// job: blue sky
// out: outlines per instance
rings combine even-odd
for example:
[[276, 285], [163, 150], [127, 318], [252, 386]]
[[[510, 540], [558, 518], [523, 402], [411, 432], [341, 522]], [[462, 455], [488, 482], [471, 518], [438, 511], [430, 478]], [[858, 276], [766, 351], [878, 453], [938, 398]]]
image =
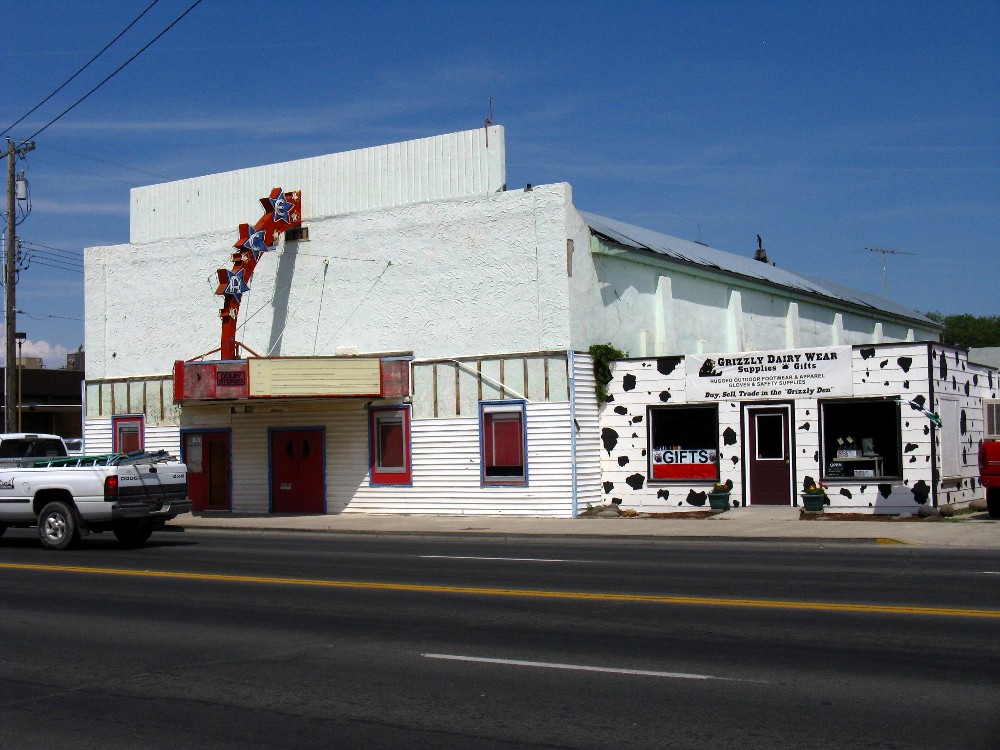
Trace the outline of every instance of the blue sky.
[[[129, 187], [481, 127], [493, 96], [493, 121], [506, 127], [508, 185], [570, 182], [580, 209], [752, 256], [759, 232], [772, 260], [782, 267], [875, 293], [882, 292], [882, 257], [864, 248], [900, 249], [914, 255], [888, 256], [888, 297], [920, 311], [996, 315], [1000, 228], [1000, 6], [995, 2], [625, 2], [293, 2], [204, 0], [176, 26], [86, 101], [35, 138], [38, 148], [17, 164], [30, 180], [32, 211], [17, 228], [29, 258], [17, 284], [18, 329], [28, 334], [23, 354], [44, 357], [49, 368], [65, 364], [65, 353], [83, 345], [83, 247], [128, 242]], [[6, 128], [52, 92], [149, 5], [152, 0], [104, 0], [99, 13], [70, 0], [25, 0], [8, 14], [17, 33], [6, 34], [0, 55], [9, 83], [0, 102], [0, 128]], [[29, 137], [103, 79], [187, 9], [194, 0], [160, 0], [134, 28], [57, 96], [7, 134], [17, 140]]]

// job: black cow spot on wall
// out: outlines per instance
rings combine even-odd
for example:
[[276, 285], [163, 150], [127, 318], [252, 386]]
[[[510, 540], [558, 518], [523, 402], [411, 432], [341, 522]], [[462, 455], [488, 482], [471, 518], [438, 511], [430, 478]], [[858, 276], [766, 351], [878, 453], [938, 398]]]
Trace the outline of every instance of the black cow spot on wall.
[[930, 429], [929, 425], [924, 425], [923, 430], [924, 435], [928, 435], [930, 433]]
[[902, 357], [897, 358], [897, 364], [904, 373], [909, 371], [912, 364], [912, 358], [904, 356], [900, 356]]
[[611, 403], [609, 402], [614, 402], [614, 396], [611, 394], [609, 394], [606, 398], [606, 402]]
[[652, 392], [651, 391], [647, 391], [647, 395], [650, 396], [652, 395]]
[[636, 386], [636, 377], [631, 374], [626, 374], [623, 378], [623, 382], [622, 386], [624, 391], [628, 392], [634, 390]]
[[967, 432], [967, 417], [966, 412], [963, 408], [960, 413], [960, 434], [964, 436]]
[[637, 433], [633, 432], [632, 434], [632, 438], [637, 438], [639, 437]]
[[964, 394], [967, 396], [971, 395], [970, 394], [970, 383], [966, 382], [964, 386]]
[[609, 456], [617, 444], [619, 436], [616, 430], [609, 428], [603, 428], [601, 434], [604, 449], [608, 452]]
[[882, 360], [879, 365], [880, 369], [884, 369], [888, 364], [888, 360], [886, 359], [887, 360]]
[[618, 457], [618, 466], [622, 467], [626, 466], [630, 460], [628, 456], [623, 455]]
[[862, 348], [859, 352], [862, 358], [866, 360], [874, 356], [876, 352], [875, 348]]
[[853, 496], [850, 490], [846, 488], [841, 488], [839, 492], [839, 494], [849, 499], [851, 499]]
[[627, 415], [628, 411], [626, 407], [619, 405], [614, 408], [614, 413], [621, 415]]
[[892, 485], [887, 483], [883, 483], [878, 485], [878, 492], [883, 498], [887, 498], [891, 495], [892, 491]]
[[883, 385], [886, 387], [890, 386], [889, 385], [889, 381], [884, 381]]
[[963, 465], [967, 464], [968, 455], [967, 454], [967, 450], [963, 445], [962, 452], [962, 463]]
[[648, 450], [644, 449], [641, 452], [642, 457], [647, 455], [647, 451]]
[[863, 494], [867, 488], [867, 485], [861, 485], [859, 489], [859, 492]]
[[908, 390], [910, 387], [910, 383], [908, 380], [904, 380], [903, 385], [904, 390]]
[[659, 489], [657, 492], [657, 498], [666, 501], [669, 499], [669, 490], [665, 489]]
[[659, 400], [662, 402], [666, 402], [670, 400], [671, 394], [669, 390], [659, 392]]
[[738, 456], [734, 455], [731, 460], [734, 466], [735, 466], [739, 463], [739, 459], [740, 460]]
[[614, 497], [611, 499], [611, 503], [615, 505], [621, 505], [623, 501], [622, 502], [622, 498]]
[[813, 461], [818, 463], [819, 459], [819, 450], [815, 451], [813, 457]]
[[737, 442], [737, 434], [731, 427], [727, 427], [723, 433], [723, 439], [724, 445], [735, 445]]
[[642, 489], [645, 481], [644, 475], [636, 473], [626, 478], [626, 482], [632, 489], [637, 491]]
[[978, 374], [973, 374], [972, 383], [974, 386], [978, 386]]
[[695, 492], [694, 490], [690, 490], [685, 501], [690, 505], [698, 507], [704, 506], [707, 499], [707, 496], [705, 492]]
[[957, 380], [953, 375], [952, 380], [952, 390], [958, 390], [957, 381]]
[[612, 491], [615, 486], [613, 482], [609, 481], [605, 481], [603, 484], [603, 488], [604, 494], [608, 494]]
[[808, 422], [806, 422], [801, 425], [797, 428], [801, 431], [809, 431], [811, 428], [811, 424]]
[[911, 489], [915, 502], [922, 505], [926, 504], [930, 493], [930, 489], [924, 480], [919, 480]]
[[657, 370], [659, 373], [665, 376], [670, 375], [680, 364], [683, 358], [678, 356], [672, 357], [664, 357], [658, 358], [656, 362]]
[[939, 378], [946, 381], [948, 373], [947, 359], [944, 355], [939, 358]]
[[917, 462], [917, 457], [915, 456], [911, 456], [909, 459], [908, 463], [913, 464]]
[[636, 424], [641, 423], [643, 419], [643, 415], [637, 415], [632, 418], [631, 422], [632, 424]]

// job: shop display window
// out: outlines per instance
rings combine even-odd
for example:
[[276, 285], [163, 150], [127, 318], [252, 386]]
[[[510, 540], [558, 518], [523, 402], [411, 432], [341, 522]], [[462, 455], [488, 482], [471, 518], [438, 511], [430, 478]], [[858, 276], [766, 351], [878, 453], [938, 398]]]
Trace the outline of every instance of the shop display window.
[[371, 484], [412, 484], [412, 474], [410, 442], [410, 406], [404, 407], [372, 407], [369, 411], [369, 443]]
[[719, 430], [717, 405], [703, 406], [680, 406], [648, 407], [649, 453], [649, 481], [695, 480], [717, 480], [719, 476], [718, 455]]
[[510, 485], [527, 483], [525, 412], [525, 404], [521, 401], [504, 401], [500, 402], [480, 402], [482, 483], [488, 485], [499, 484]]
[[823, 477], [830, 480], [844, 480], [902, 479], [900, 414], [898, 401], [881, 399], [856, 399], [849, 401], [820, 401]]

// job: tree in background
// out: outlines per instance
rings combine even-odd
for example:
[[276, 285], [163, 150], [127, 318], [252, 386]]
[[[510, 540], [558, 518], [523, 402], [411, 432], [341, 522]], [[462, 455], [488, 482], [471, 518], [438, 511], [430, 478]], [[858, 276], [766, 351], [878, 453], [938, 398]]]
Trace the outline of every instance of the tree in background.
[[942, 343], [968, 348], [979, 347], [993, 347], [1000, 346], [1000, 316], [975, 316], [968, 314], [944, 315], [938, 312], [926, 312], [926, 317], [943, 325]]

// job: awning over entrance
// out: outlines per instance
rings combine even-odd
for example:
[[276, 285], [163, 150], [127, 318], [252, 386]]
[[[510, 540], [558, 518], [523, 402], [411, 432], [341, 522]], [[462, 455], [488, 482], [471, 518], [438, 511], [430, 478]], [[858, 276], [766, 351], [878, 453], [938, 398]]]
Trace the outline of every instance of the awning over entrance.
[[174, 365], [174, 399], [175, 403], [240, 399], [369, 397], [374, 398], [400, 398], [410, 395], [410, 363], [413, 356], [345, 356], [341, 357], [266, 357], [243, 360], [209, 361], [177, 361]]

